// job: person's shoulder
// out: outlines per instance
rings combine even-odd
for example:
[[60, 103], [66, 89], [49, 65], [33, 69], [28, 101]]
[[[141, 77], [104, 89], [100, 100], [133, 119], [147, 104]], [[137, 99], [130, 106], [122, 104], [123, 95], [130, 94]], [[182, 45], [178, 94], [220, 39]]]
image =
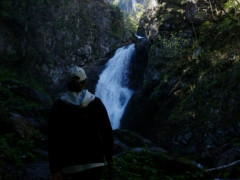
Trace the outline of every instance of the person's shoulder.
[[102, 102], [100, 98], [95, 96], [94, 102], [95, 101], [99, 103], [101, 103]]
[[55, 99], [54, 104], [63, 104], [63, 100], [60, 98], [56, 100]]
[[102, 106], [103, 104], [100, 98], [95, 96], [95, 99], [90, 103], [96, 106]]
[[56, 107], [60, 107], [64, 105], [66, 103], [62, 102], [64, 101], [60, 99], [60, 98], [56, 100], [55, 100], [52, 106], [53, 108]]

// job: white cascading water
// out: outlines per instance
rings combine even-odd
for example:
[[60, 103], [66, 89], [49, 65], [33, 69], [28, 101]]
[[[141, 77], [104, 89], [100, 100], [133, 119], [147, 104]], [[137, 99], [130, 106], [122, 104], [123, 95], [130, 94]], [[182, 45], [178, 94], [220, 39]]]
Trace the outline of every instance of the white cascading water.
[[107, 110], [111, 123], [113, 129], [118, 129], [120, 125], [120, 121], [123, 114], [125, 108], [129, 100], [132, 95], [133, 91], [128, 88], [128, 78], [130, 61], [132, 57], [135, 52], [135, 44], [130, 44], [132, 45], [121, 47], [116, 51], [114, 56], [110, 59], [106, 65], [106, 67], [100, 76], [98, 82], [96, 86], [95, 95], [101, 99], [105, 106]]

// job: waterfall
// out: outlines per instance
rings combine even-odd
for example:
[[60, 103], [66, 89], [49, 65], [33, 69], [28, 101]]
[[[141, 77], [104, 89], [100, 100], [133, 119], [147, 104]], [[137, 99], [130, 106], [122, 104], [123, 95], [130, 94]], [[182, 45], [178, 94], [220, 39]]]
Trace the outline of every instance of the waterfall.
[[118, 129], [120, 125], [120, 121], [123, 114], [125, 108], [133, 92], [132, 90], [128, 88], [129, 80], [128, 78], [130, 61], [132, 57], [135, 52], [135, 44], [130, 44], [132, 45], [121, 47], [116, 51], [114, 56], [110, 59], [106, 65], [106, 67], [100, 76], [98, 82], [96, 86], [95, 95], [101, 99], [105, 106], [107, 110], [111, 123], [113, 129]]
[[136, 0], [132, 0], [132, 9], [135, 13], [136, 11], [136, 3], [137, 5]]
[[156, 0], [152, 0], [152, 4], [151, 2], [152, 8], [158, 7], [157, 6], [157, 4]]

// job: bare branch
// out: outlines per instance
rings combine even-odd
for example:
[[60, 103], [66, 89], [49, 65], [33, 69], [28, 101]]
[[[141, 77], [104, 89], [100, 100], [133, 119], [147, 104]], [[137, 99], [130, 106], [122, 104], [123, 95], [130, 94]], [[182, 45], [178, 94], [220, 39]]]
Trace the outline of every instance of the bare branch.
[[238, 160], [236, 161], [231, 163], [227, 165], [220, 166], [215, 168], [207, 169], [206, 172], [210, 172], [217, 171], [228, 168], [232, 167], [236, 165], [240, 164], [240, 160]]

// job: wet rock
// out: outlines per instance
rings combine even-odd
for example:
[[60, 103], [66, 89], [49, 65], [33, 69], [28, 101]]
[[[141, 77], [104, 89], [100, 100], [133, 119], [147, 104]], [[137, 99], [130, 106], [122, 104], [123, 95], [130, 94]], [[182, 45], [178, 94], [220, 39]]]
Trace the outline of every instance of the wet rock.
[[152, 144], [150, 140], [144, 138], [138, 134], [134, 132], [126, 130], [115, 130], [114, 133], [115, 138], [119, 140], [120, 142], [124, 143], [127, 147], [132, 148], [139, 147], [150, 146]]
[[98, 81], [99, 77], [99, 76], [104, 69], [105, 67], [106, 62], [107, 64], [108, 58], [102, 58], [97, 60], [96, 60], [90, 63], [86, 66], [84, 68], [87, 75], [87, 89], [92, 92], [94, 93], [95, 91], [95, 87]]

